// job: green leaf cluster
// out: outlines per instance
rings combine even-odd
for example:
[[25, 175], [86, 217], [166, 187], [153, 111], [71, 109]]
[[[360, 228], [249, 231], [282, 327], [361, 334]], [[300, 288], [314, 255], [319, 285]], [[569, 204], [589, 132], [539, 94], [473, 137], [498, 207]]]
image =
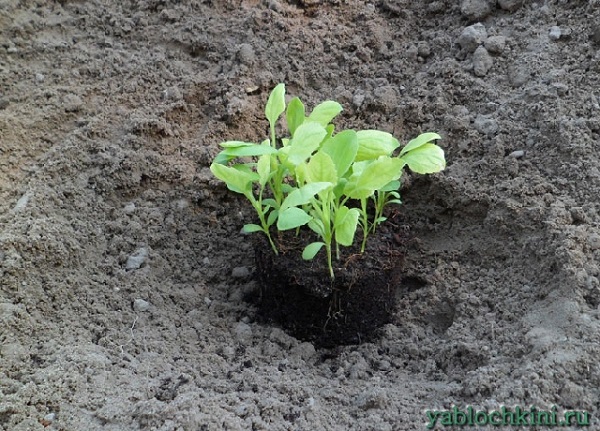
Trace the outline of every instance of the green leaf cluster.
[[[307, 227], [315, 233], [315, 241], [306, 246], [302, 255], [304, 259], [311, 260], [324, 248], [330, 273], [333, 279], [333, 256], [340, 257], [340, 246], [352, 246], [359, 226], [362, 232], [362, 251], [364, 251], [367, 238], [384, 219], [383, 210], [388, 204], [400, 204], [400, 179], [405, 166], [419, 174], [435, 173], [445, 169], [444, 151], [432, 142], [441, 138], [437, 133], [422, 133], [397, 152], [401, 144], [389, 133], [376, 130], [345, 130], [336, 133], [332, 121], [343, 109], [336, 101], [326, 101], [319, 104], [307, 115], [304, 104], [296, 96], [286, 105], [284, 84], [279, 84], [271, 92], [265, 108], [265, 115], [269, 123], [269, 138], [260, 143], [229, 141], [221, 143], [222, 150], [215, 159], [210, 168], [215, 177], [225, 182], [230, 190], [244, 195], [257, 212], [259, 223], [244, 225], [244, 232], [262, 232], [267, 236], [274, 251], [278, 252], [271, 235], [272, 228], [281, 231]], [[277, 123], [283, 116], [287, 125], [288, 135], [282, 138], [279, 146], [275, 131]], [[372, 217], [367, 210], [369, 199], [374, 202], [375, 213]], [[251, 157], [251, 162], [239, 160]]]

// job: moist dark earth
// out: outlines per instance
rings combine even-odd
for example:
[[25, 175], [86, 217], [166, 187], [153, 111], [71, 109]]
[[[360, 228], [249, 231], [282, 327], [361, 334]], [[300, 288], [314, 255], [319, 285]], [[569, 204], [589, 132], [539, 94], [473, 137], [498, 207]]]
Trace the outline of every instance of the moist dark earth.
[[[9, 431], [62, 430], [425, 430], [428, 411], [470, 406], [490, 412], [503, 406], [590, 412], [590, 429], [597, 427], [600, 404], [600, 268], [600, 1], [437, 0], [433, 1], [280, 0], [204, 1], [133, 0], [0, 0], [0, 429]], [[393, 318], [371, 342], [332, 348], [316, 347], [258, 319], [256, 306], [244, 299], [258, 290], [252, 240], [239, 233], [243, 224], [255, 221], [248, 205], [212, 177], [208, 167], [224, 140], [262, 141], [267, 127], [263, 107], [271, 88], [284, 81], [290, 95], [301, 97], [309, 109], [325, 99], [338, 100], [344, 108], [337, 127], [391, 131], [402, 143], [425, 131], [439, 132], [449, 167], [434, 176], [405, 175], [399, 212], [407, 239], [401, 277], [393, 283], [397, 302]]]

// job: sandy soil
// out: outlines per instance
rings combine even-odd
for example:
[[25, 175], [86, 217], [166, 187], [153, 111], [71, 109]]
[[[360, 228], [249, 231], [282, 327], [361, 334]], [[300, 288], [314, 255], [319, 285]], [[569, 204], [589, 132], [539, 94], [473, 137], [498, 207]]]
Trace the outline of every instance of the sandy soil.
[[[597, 0], [499, 1], [317, 0], [125, 0], [1, 0], [0, 17], [0, 429], [8, 431], [61, 430], [412, 430], [426, 427], [425, 410], [471, 405], [484, 411], [516, 405], [589, 411], [595, 426], [600, 405], [600, 269], [600, 142], [600, 5]], [[435, 177], [406, 177], [401, 213], [412, 235], [403, 283], [398, 286], [398, 313], [377, 342], [328, 350], [299, 341], [277, 328], [257, 323], [256, 310], [242, 299], [255, 289], [252, 247], [238, 231], [253, 216], [244, 203], [211, 177], [208, 166], [223, 139], [261, 140], [267, 126], [261, 111], [269, 91], [279, 81], [309, 106], [328, 98], [345, 105], [339, 126], [388, 130], [404, 142], [422, 131], [438, 131], [447, 155], [448, 169]]]

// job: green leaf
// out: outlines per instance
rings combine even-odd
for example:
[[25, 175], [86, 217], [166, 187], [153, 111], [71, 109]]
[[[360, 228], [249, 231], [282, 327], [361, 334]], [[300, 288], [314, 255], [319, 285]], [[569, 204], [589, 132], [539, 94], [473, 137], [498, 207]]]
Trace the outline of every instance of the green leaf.
[[221, 151], [215, 158], [213, 161], [213, 163], [225, 165], [236, 157], [237, 156], [232, 156], [228, 155], [225, 151]]
[[210, 167], [211, 172], [219, 179], [227, 184], [227, 187], [231, 190], [238, 193], [245, 194], [251, 192], [251, 183], [255, 178], [251, 173], [240, 170], [233, 167], [229, 167], [218, 163], [213, 163]]
[[327, 134], [327, 138], [330, 138], [332, 136], [335, 129], [335, 126], [332, 124], [330, 124], [325, 127]]
[[269, 154], [273, 154], [278, 153], [276, 149], [270, 146], [264, 145], [253, 144], [244, 146], [234, 147], [228, 148], [222, 151], [225, 155], [230, 156], [237, 157], [260, 156]]
[[357, 132], [358, 144], [358, 150], [355, 160], [359, 161], [376, 159], [380, 156], [389, 156], [399, 146], [399, 142], [389, 133], [376, 130], [362, 130]]
[[340, 244], [346, 246], [352, 245], [357, 227], [360, 214], [360, 211], [356, 208], [349, 209], [348, 207], [342, 206], [336, 211], [334, 225], [336, 242]]
[[307, 184], [302, 187], [295, 189], [290, 193], [288, 195], [282, 203], [280, 211], [284, 211], [291, 207], [295, 207], [299, 206], [304, 205], [310, 202], [314, 195], [323, 190], [327, 188], [332, 187], [332, 183], [326, 182], [316, 182]]
[[358, 140], [357, 133], [352, 130], [346, 130], [339, 133], [331, 138], [326, 140], [322, 145], [321, 150], [329, 155], [335, 165], [338, 177], [342, 177], [349, 169], [356, 157], [358, 149]]
[[267, 224], [268, 226], [272, 226], [275, 222], [276, 221], [279, 214], [279, 212], [278, 210], [274, 210], [270, 212], [270, 213], [267, 220]]
[[427, 132], [420, 135], [412, 140], [405, 146], [404, 146], [399, 155], [400, 156], [419, 147], [432, 141], [441, 139], [441, 136], [436, 133], [431, 132]]
[[394, 192], [400, 188], [400, 181], [396, 180], [393, 180], [383, 187], [377, 190], [384, 192]]
[[338, 177], [335, 165], [330, 156], [324, 152], [319, 151], [314, 154], [306, 165], [305, 176], [306, 174], [305, 181], [309, 183], [322, 182], [328, 182], [335, 185], [338, 181]]
[[325, 244], [322, 242], [315, 242], [308, 244], [303, 251], [302, 256], [303, 260], [312, 260]]
[[397, 180], [402, 175], [402, 169], [405, 163], [402, 159], [385, 156], [379, 158], [369, 163], [362, 169], [358, 175], [353, 174], [348, 181], [344, 193], [348, 196], [355, 199], [361, 199], [371, 196], [375, 190], [379, 190], [384, 187], [393, 180]]
[[305, 120], [305, 108], [302, 102], [298, 97], [294, 97], [290, 102], [287, 107], [286, 114], [287, 125], [291, 135], [293, 136], [296, 130]]
[[265, 111], [265, 115], [271, 125], [274, 125], [277, 121], [280, 115], [284, 112], [285, 108], [285, 84], [280, 83], [273, 89], [269, 96], [266, 106]]
[[295, 207], [291, 207], [284, 210], [280, 212], [277, 221], [277, 228], [280, 230], [287, 230], [299, 227], [309, 222], [313, 218], [300, 208]]
[[403, 155], [399, 160], [404, 160], [411, 170], [417, 173], [424, 174], [428, 174], [438, 172], [445, 168], [445, 162], [444, 151], [438, 146], [434, 144], [425, 144]]
[[318, 122], [321, 126], [326, 127], [331, 121], [334, 118], [343, 110], [342, 106], [338, 102], [332, 101], [325, 101], [316, 106], [308, 117], [307, 121]]
[[324, 233], [324, 225], [322, 221], [318, 219], [314, 218], [308, 223], [308, 227], [319, 236], [323, 237]]
[[247, 224], [243, 226], [242, 231], [244, 233], [250, 233], [259, 232], [264, 232], [263, 228], [261, 226], [254, 224]]
[[313, 122], [304, 123], [297, 128], [294, 136], [287, 147], [281, 148], [287, 150], [287, 161], [293, 165], [297, 166], [305, 161], [316, 150], [327, 133], [323, 126]]
[[242, 141], [226, 141], [219, 144], [222, 148], [236, 148], [256, 145], [255, 143], [251, 143]]
[[[264, 187], [268, 181], [270, 177], [271, 171], [271, 159], [270, 155], [266, 154], [260, 157], [257, 163], [257, 172], [259, 176], [259, 184]], [[271, 146], [267, 148], [272, 148]]]
[[262, 199], [262, 204], [265, 206], [271, 207], [277, 209], [278, 205], [276, 201], [272, 198]]

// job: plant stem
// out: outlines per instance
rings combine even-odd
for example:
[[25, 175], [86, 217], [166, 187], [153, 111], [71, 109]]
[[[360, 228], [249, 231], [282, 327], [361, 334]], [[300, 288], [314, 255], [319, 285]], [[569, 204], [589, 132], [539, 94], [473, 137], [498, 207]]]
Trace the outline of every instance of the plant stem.
[[325, 243], [325, 244], [327, 255], [328, 266], [331, 280], [335, 279], [332, 263], [332, 258], [331, 241], [330, 241]]
[[368, 226], [367, 201], [367, 198], [361, 198], [361, 210], [363, 219], [361, 223], [363, 228], [363, 239], [361, 247], [361, 253], [364, 253], [365, 251], [368, 234], [369, 227]]
[[377, 221], [383, 214], [383, 209], [385, 205], [385, 201], [387, 200], [387, 192], [376, 191], [376, 196], [374, 197], [375, 215], [373, 224], [371, 227], [371, 233], [375, 233], [377, 226], [380, 223]]
[[270, 234], [269, 227], [265, 219], [265, 214], [263, 213], [262, 202], [262, 189], [259, 194], [259, 198], [257, 201], [252, 194], [245, 195], [250, 201], [258, 215], [263, 231], [266, 235], [273, 250], [276, 255], [278, 255], [278, 251], [276, 246]]
[[[321, 207], [317, 205], [313, 198], [313, 206], [315, 213], [320, 219], [323, 225], [323, 231], [322, 238], [325, 245], [326, 252], [327, 256], [327, 261], [331, 279], [332, 281], [334, 278], [334, 274], [332, 262], [332, 242], [333, 234], [331, 224], [331, 208], [329, 203], [329, 199], [323, 199]], [[326, 198], [330, 198], [329, 194]]]

